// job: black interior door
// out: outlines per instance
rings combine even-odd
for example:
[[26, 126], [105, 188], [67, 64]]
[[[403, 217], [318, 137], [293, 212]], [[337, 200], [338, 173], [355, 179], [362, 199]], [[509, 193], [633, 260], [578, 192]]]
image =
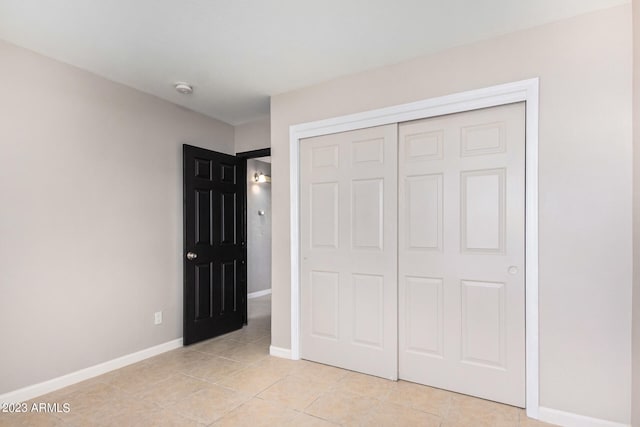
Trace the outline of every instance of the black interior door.
[[246, 242], [244, 221], [246, 180], [246, 161], [233, 156], [183, 144], [184, 199], [184, 346], [241, 328], [246, 321]]

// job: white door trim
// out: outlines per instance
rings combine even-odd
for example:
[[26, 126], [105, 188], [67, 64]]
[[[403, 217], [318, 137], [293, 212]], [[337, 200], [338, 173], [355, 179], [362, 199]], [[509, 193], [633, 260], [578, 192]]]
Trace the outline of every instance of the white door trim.
[[290, 146], [291, 282], [291, 359], [300, 359], [300, 308], [299, 253], [300, 249], [299, 186], [299, 139], [364, 128], [419, 119], [524, 101], [526, 101], [526, 189], [525, 231], [526, 251], [525, 257], [526, 269], [525, 279], [526, 287], [526, 405], [527, 416], [535, 419], [539, 418], [539, 364], [538, 297], [538, 138], [539, 78], [529, 79], [430, 99], [323, 120], [290, 126]]

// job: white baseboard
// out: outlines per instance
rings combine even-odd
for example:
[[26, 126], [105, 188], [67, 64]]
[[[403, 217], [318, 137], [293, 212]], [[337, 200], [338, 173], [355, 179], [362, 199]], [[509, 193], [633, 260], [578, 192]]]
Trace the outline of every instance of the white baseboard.
[[284, 358], [287, 359], [291, 359], [291, 350], [289, 349], [282, 348], [271, 345], [270, 348], [270, 355], [276, 357]]
[[247, 294], [247, 298], [249, 299], [256, 298], [267, 295], [272, 294], [271, 289], [265, 289], [267, 290], [263, 290], [250, 293]]
[[566, 427], [632, 427], [628, 424], [620, 423], [601, 419], [593, 418], [577, 414], [544, 407], [539, 407], [539, 420], [545, 422], [555, 424]]
[[5, 403], [14, 403], [23, 402], [54, 391], [126, 366], [174, 349], [181, 347], [184, 339], [180, 338], [127, 355], [83, 369], [46, 381], [0, 395], [0, 404]]

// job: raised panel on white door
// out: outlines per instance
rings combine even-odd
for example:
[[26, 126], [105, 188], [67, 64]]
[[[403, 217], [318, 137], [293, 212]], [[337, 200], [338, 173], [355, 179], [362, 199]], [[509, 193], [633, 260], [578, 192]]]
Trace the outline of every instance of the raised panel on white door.
[[444, 136], [444, 131], [442, 130], [435, 131], [416, 133], [406, 136], [403, 142], [406, 161], [442, 160], [444, 156], [443, 144]]
[[443, 237], [443, 174], [432, 174], [434, 175], [410, 176], [405, 178], [405, 193], [406, 239], [407, 245], [409, 249], [441, 250]]
[[352, 245], [354, 249], [382, 250], [383, 246], [384, 210], [384, 188], [382, 179], [372, 179], [368, 180], [354, 180], [352, 183], [352, 214], [351, 221]]
[[311, 302], [310, 306], [311, 314], [311, 334], [317, 337], [337, 340], [339, 327], [338, 317], [339, 309], [339, 273], [335, 272], [330, 272], [312, 271], [310, 275], [310, 288]]
[[352, 161], [354, 165], [358, 165], [370, 163], [384, 163], [384, 138], [378, 138], [370, 140], [352, 142]]
[[339, 221], [338, 217], [339, 207], [339, 187], [337, 182], [330, 182], [328, 183], [315, 183], [310, 185], [310, 202], [309, 219], [311, 234], [310, 242], [313, 248], [338, 248]]
[[460, 216], [461, 228], [461, 247], [463, 251], [472, 252], [485, 252], [500, 253], [504, 252], [505, 242], [505, 169], [494, 169], [490, 170], [470, 171], [461, 172], [461, 212]]
[[507, 125], [503, 122], [498, 122], [467, 126], [461, 128], [461, 157], [501, 153], [506, 151], [505, 126]]
[[383, 310], [384, 290], [383, 285], [384, 281], [384, 277], [379, 275], [357, 274], [352, 275], [353, 303], [353, 342], [360, 345], [370, 346], [379, 348], [383, 348], [383, 344], [382, 340], [383, 336], [384, 314]]
[[339, 166], [339, 147], [336, 145], [329, 146], [325, 146], [313, 147], [311, 150], [311, 171], [318, 169], [337, 169]]
[[405, 350], [433, 357], [443, 358], [443, 282], [441, 278], [414, 277], [405, 277], [405, 298], [404, 311], [400, 316], [405, 316], [406, 334]]
[[461, 361], [468, 363], [477, 364], [487, 367], [505, 369], [506, 352], [506, 329], [504, 283], [498, 283], [463, 280], [461, 284], [461, 304], [462, 346]]

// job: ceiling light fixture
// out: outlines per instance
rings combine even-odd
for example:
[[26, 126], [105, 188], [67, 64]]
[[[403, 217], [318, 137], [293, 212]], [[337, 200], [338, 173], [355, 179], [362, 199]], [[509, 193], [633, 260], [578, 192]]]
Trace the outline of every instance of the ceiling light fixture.
[[185, 82], [175, 82], [174, 86], [177, 92], [188, 95], [193, 93], [193, 87], [189, 84]]

